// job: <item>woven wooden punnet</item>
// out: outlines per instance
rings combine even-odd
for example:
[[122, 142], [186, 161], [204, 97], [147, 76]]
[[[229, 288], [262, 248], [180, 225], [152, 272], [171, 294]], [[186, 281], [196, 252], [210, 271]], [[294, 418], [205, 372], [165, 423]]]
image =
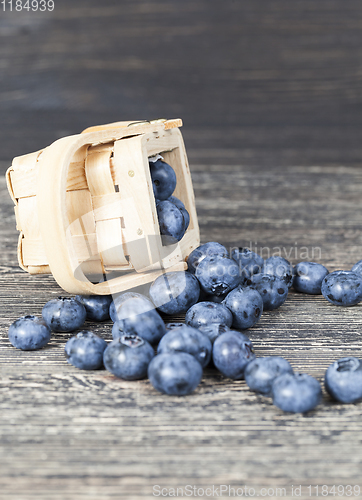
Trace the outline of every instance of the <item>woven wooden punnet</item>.
[[[60, 139], [41, 151], [15, 158], [6, 175], [9, 191], [15, 205], [17, 228], [20, 232], [18, 247], [18, 256], [20, 267], [32, 274], [51, 273], [62, 288], [71, 293], [88, 294], [107, 294], [119, 292], [150, 282], [165, 271], [186, 269], [185, 260], [191, 251], [199, 245], [199, 231], [189, 167], [182, 137], [178, 127], [182, 125], [181, 119], [134, 122], [119, 122], [87, 129], [80, 134]], [[190, 215], [190, 225], [181, 241], [177, 244], [169, 246], [162, 245], [149, 168], [148, 158], [161, 153], [164, 160], [174, 168], [177, 178], [177, 185], [174, 195], [183, 201]], [[111, 276], [115, 278], [98, 283], [100, 275]]]

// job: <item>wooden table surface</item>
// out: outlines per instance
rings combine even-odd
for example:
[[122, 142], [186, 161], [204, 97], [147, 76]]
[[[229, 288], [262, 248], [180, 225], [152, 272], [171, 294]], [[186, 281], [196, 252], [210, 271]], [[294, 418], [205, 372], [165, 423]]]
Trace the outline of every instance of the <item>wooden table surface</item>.
[[[0, 170], [3, 174], [14, 156], [34, 151], [65, 135], [75, 133], [88, 126], [117, 120], [179, 116], [184, 119], [183, 132], [191, 164], [202, 242], [215, 240], [229, 247], [251, 245], [264, 254], [280, 252], [294, 263], [307, 258], [325, 264], [330, 270], [348, 269], [362, 257], [362, 174], [360, 169], [362, 153], [362, 87], [361, 83], [362, 7], [360, 0], [254, 0], [250, 2], [207, 0], [121, 0], [56, 0], [54, 13], [0, 12]], [[16, 257], [17, 236], [13, 207], [2, 176], [0, 183], [0, 296], [0, 500], [67, 500], [152, 499], [159, 490], [153, 486], [217, 488], [222, 484], [274, 498], [315, 498], [322, 495], [322, 484], [339, 498], [352, 498], [347, 485], [361, 485], [362, 404], [343, 405], [332, 402], [327, 395], [316, 410], [305, 415], [284, 414], [267, 399], [249, 392], [244, 381], [232, 382], [208, 368], [196, 393], [184, 398], [160, 396], [147, 381], [124, 382], [104, 371], [82, 372], [67, 364], [62, 351], [69, 334], [54, 334], [48, 347], [36, 352], [21, 352], [11, 347], [6, 335], [10, 322], [27, 313], [39, 314], [46, 301], [63, 293], [51, 277], [31, 277], [19, 269]], [[286, 303], [276, 311], [264, 313], [259, 323], [248, 331], [258, 356], [273, 354], [285, 356], [296, 369], [322, 379], [330, 362], [346, 355], [361, 356], [362, 306], [336, 308], [320, 297], [290, 293]], [[86, 325], [110, 341], [111, 323]]]
[[[153, 485], [172, 487], [226, 485], [254, 488], [285, 488], [290, 496], [292, 485], [303, 485], [302, 498], [308, 498], [307, 485], [358, 485], [361, 481], [361, 404], [345, 405], [334, 403], [326, 396], [316, 410], [304, 415], [285, 414], [273, 406], [269, 399], [250, 393], [244, 381], [232, 382], [210, 368], [206, 370], [201, 384], [193, 395], [177, 398], [158, 394], [147, 381], [127, 382], [117, 379], [105, 371], [85, 372], [68, 365], [63, 354], [64, 344], [71, 334], [54, 334], [49, 345], [40, 351], [24, 352], [13, 349], [7, 338], [7, 329], [11, 322], [25, 313], [40, 314], [44, 302], [63, 293], [51, 277], [32, 277], [19, 270], [16, 260], [16, 235], [12, 204], [1, 181], [1, 205], [3, 216], [0, 221], [2, 261], [0, 292], [1, 296], [0, 463], [0, 498], [76, 500], [84, 499], [153, 498]], [[243, 166], [194, 165], [192, 173], [203, 242], [216, 240], [228, 246], [252, 244], [276, 252], [280, 247], [294, 264], [307, 252], [330, 269], [348, 268], [361, 257], [362, 173], [353, 167], [333, 167], [247, 168]], [[291, 362], [295, 370], [311, 374], [322, 382], [325, 370], [332, 361], [346, 355], [361, 355], [362, 305], [349, 308], [334, 307], [321, 296], [309, 296], [291, 292], [286, 303], [278, 310], [264, 313], [259, 323], [248, 331], [257, 355], [282, 355]], [[111, 323], [88, 326], [107, 340], [111, 340]]]

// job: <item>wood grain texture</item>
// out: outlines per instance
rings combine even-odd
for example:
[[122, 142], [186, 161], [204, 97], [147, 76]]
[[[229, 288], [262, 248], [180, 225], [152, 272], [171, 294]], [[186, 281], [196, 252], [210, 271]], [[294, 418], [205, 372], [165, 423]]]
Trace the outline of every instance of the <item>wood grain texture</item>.
[[0, 66], [2, 70], [0, 85], [0, 130], [2, 141], [0, 159], [9, 161], [12, 157], [42, 148], [62, 136], [78, 132], [91, 125], [121, 120], [181, 116], [184, 120], [184, 134], [191, 161], [196, 163], [216, 159], [216, 163], [279, 165], [361, 164], [362, 96], [361, 74], [362, 8], [360, 0], [255, 0], [251, 1], [217, 0], [142, 0], [138, 1], [90, 0], [60, 0], [52, 13], [2, 13], [0, 27]]
[[[36, 352], [21, 352], [11, 347], [7, 339], [7, 329], [10, 323], [25, 313], [40, 314], [44, 303], [62, 292], [51, 277], [28, 276], [17, 267], [15, 220], [5, 184], [0, 181], [2, 217], [0, 223], [2, 262], [0, 278], [0, 358], [1, 362], [0, 395], [0, 498], [6, 500], [66, 500], [151, 499], [153, 485], [184, 487], [188, 484], [206, 488], [213, 485], [247, 486], [254, 489], [286, 487], [286, 498], [291, 498], [291, 485], [303, 485], [303, 499], [308, 498], [306, 485], [360, 484], [362, 430], [361, 404], [343, 405], [335, 403], [326, 395], [316, 410], [305, 415], [287, 415], [272, 406], [269, 399], [250, 393], [244, 381], [232, 382], [211, 369], [206, 370], [201, 384], [194, 394], [184, 398], [168, 397], [158, 394], [147, 381], [129, 382], [118, 380], [105, 371], [83, 372], [68, 365], [63, 355], [64, 344], [71, 334], [55, 334], [47, 348]], [[202, 241], [216, 240], [228, 246], [256, 244], [257, 248], [284, 248], [294, 264], [303, 252], [315, 250], [315, 258], [330, 269], [349, 268], [362, 257], [361, 221], [362, 205], [362, 172], [352, 167], [306, 167], [274, 168], [200, 164], [192, 170]], [[322, 381], [325, 369], [334, 360], [345, 355], [361, 355], [362, 305], [350, 308], [335, 308], [322, 298], [291, 292], [287, 302], [278, 310], [264, 313], [259, 323], [248, 331], [258, 356], [276, 354], [286, 357], [296, 370], [309, 373]], [[107, 340], [111, 340], [111, 323], [86, 325]]]

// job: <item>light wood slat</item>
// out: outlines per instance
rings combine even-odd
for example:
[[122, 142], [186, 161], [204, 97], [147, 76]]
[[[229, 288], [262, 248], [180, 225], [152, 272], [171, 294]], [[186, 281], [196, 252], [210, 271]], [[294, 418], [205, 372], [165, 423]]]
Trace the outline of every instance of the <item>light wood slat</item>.
[[109, 163], [111, 152], [108, 147], [104, 150], [89, 152], [85, 161], [85, 169], [88, 186], [92, 195], [97, 196], [114, 192], [114, 185], [110, 173], [110, 168]]
[[18, 214], [18, 218], [19, 230], [22, 230], [25, 238], [34, 239], [40, 239], [40, 233], [38, 216], [35, 196], [30, 196], [32, 197], [20, 198], [18, 201], [17, 210]]
[[[23, 262], [25, 266], [32, 265], [30, 266], [41, 265], [47, 265], [47, 259], [46, 257], [43, 243], [41, 239], [31, 239], [26, 237], [22, 240]], [[73, 235], [72, 240], [80, 263], [96, 257], [98, 258], [98, 250], [96, 234], [88, 234], [86, 235]]]
[[47, 265], [48, 263], [43, 243], [41, 239], [32, 240], [32, 239], [25, 237], [22, 241], [22, 261], [25, 266], [32, 265], [32, 266], [41, 265]]
[[[124, 241], [124, 237], [122, 233], [121, 220], [116, 218], [104, 221], [107, 208], [101, 208], [95, 216], [98, 251], [104, 267], [108, 265], [117, 266], [122, 266], [129, 269], [130, 265], [125, 254]], [[113, 142], [111, 147], [106, 144], [89, 149], [87, 157], [85, 161], [85, 168], [88, 186], [92, 196], [98, 197], [115, 193], [114, 185], [110, 170], [110, 159], [113, 149]], [[99, 207], [99, 200], [96, 205]]]
[[120, 219], [113, 219], [109, 220], [100, 220], [96, 222], [97, 245], [98, 251], [101, 257], [104, 267], [111, 266], [118, 266], [126, 269], [131, 267], [128, 262], [124, 252], [123, 241], [123, 236]]
[[[125, 242], [125, 250], [130, 257], [130, 261], [136, 270], [140, 272], [161, 261], [158, 249], [159, 243], [155, 237], [159, 234], [157, 215], [155, 217], [155, 204], [151, 179], [149, 171], [147, 150], [143, 146], [147, 136], [138, 136], [116, 141], [114, 147], [114, 160], [117, 173], [116, 182], [119, 187], [119, 193], [122, 198]], [[151, 254], [148, 244], [149, 240], [154, 246], [154, 250]]]
[[123, 207], [121, 195], [117, 192], [113, 192], [106, 195], [96, 196], [92, 196], [92, 203], [94, 211], [94, 215], [95, 221], [110, 219], [122, 218], [123, 214]]
[[[33, 196], [36, 196], [36, 170], [32, 169], [27, 171], [20, 170], [12, 170], [10, 173], [11, 182], [15, 198], [21, 198]], [[67, 191], [82, 189], [87, 189], [87, 182], [84, 169], [84, 159], [83, 161], [70, 163], [66, 187]]]
[[69, 191], [66, 194], [67, 214], [69, 222], [69, 229], [73, 235], [91, 234], [96, 232], [96, 228], [91, 195], [88, 189], [83, 189], [85, 190]]

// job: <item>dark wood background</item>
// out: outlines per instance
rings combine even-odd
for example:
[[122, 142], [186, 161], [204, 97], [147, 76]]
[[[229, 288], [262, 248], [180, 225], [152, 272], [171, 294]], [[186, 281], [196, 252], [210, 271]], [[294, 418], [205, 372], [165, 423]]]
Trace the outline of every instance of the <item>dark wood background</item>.
[[[241, 1], [194, 0], [136, 1], [55, 0], [54, 13], [0, 12], [0, 166], [3, 173], [14, 156], [34, 151], [64, 135], [75, 133], [90, 125], [125, 119], [181, 117], [193, 177], [202, 241], [216, 240], [228, 246], [254, 244], [274, 251], [279, 248], [296, 264], [306, 246], [309, 259], [324, 263], [331, 270], [350, 267], [362, 257], [362, 175], [359, 168], [362, 155], [362, 3], [357, 0], [263, 0]], [[326, 396], [317, 410], [305, 415], [282, 414], [267, 399], [250, 393], [243, 381], [231, 382], [209, 368], [197, 392], [183, 399], [158, 395], [146, 381], [131, 383], [118, 380], [104, 371], [84, 373], [67, 364], [62, 352], [69, 334], [56, 334], [47, 348], [30, 354], [12, 349], [6, 337], [10, 323], [25, 313], [40, 314], [44, 303], [62, 292], [51, 277], [30, 277], [17, 267], [15, 219], [3, 178], [0, 182], [0, 247], [1, 255], [0, 280], [0, 498], [6, 500], [65, 500], [152, 499], [152, 486], [219, 485], [286, 488], [285, 498], [292, 498], [292, 486], [302, 485], [302, 498], [309, 498], [307, 485], [361, 485], [362, 405], [339, 405]], [[294, 368], [322, 379], [330, 362], [345, 355], [361, 355], [362, 306], [344, 309], [331, 306], [322, 298], [291, 293], [282, 309], [264, 314], [256, 327], [248, 331], [258, 355], [279, 354], [290, 360]], [[109, 341], [111, 324], [87, 325]]]
[[90, 125], [125, 119], [181, 116], [185, 121], [184, 133], [191, 160], [254, 165], [345, 165], [360, 164], [362, 119], [362, 3], [358, 0], [166, 0], [120, 0], [56, 0], [53, 13], [0, 12], [0, 59], [1, 159], [8, 162], [13, 156], [39, 149], [61, 136], [77, 132]]

